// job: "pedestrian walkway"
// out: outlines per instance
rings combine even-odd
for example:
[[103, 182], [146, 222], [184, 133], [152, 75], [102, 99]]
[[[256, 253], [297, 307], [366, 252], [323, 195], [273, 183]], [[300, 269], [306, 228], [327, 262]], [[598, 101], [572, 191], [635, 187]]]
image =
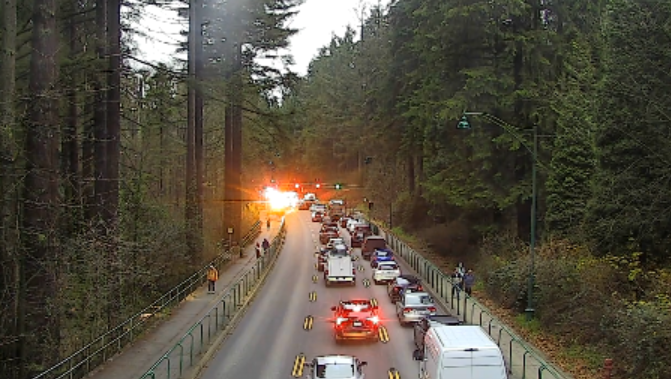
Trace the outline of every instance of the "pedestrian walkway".
[[242, 277], [256, 260], [255, 247], [256, 242], [261, 243], [265, 237], [270, 241], [277, 235], [280, 223], [274, 222], [269, 231], [263, 224], [260, 233], [255, 242], [246, 247], [242, 258], [232, 257], [233, 261], [221, 270], [216, 286], [215, 294], [208, 294], [206, 282], [172, 310], [170, 317], [163, 321], [122, 351], [119, 355], [111, 358], [95, 371], [90, 374], [88, 378], [101, 379], [134, 379], [139, 378], [158, 360], [187, 333], [195, 322], [205, 316], [210, 309], [215, 306], [223, 293]]

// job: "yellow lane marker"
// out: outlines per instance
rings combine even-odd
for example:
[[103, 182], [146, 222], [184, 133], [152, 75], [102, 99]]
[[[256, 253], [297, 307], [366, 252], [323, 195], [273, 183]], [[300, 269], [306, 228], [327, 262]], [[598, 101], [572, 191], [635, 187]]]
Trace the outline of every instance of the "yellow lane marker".
[[355, 255], [353, 256], [352, 257], [352, 261], [357, 261], [359, 258], [360, 257]]
[[363, 284], [366, 288], [370, 286], [370, 284], [371, 284], [369, 279], [365, 278], [362, 281]]
[[362, 273], [365, 269], [365, 267], [363, 265], [359, 265], [357, 269], [359, 270], [357, 271], [362, 271]]
[[400, 373], [394, 368], [390, 368], [388, 372], [388, 378], [391, 379], [401, 379]]
[[309, 297], [309, 301], [311, 302], [315, 302], [317, 299], [317, 293], [313, 291], [314, 292], [310, 292]]
[[316, 264], [314, 266], [316, 271], [318, 268], [318, 263], [314, 263]]
[[377, 307], [378, 306], [378, 302], [376, 298], [372, 298], [371, 297], [370, 302], [373, 307]]
[[296, 378], [298, 378], [302, 377], [304, 367], [305, 359], [306, 359], [304, 354], [300, 352], [300, 354], [296, 356], [293, 366], [292, 372], [292, 376]]
[[319, 278], [318, 277], [317, 275], [313, 275], [312, 278], [313, 283], [317, 283]]
[[389, 335], [387, 330], [384, 326], [380, 326], [378, 329], [378, 334], [380, 342], [384, 343], [388, 343], [390, 339], [389, 340]]
[[314, 321], [314, 320], [313, 316], [310, 315], [305, 318], [303, 326], [304, 330], [308, 331], [312, 329]]

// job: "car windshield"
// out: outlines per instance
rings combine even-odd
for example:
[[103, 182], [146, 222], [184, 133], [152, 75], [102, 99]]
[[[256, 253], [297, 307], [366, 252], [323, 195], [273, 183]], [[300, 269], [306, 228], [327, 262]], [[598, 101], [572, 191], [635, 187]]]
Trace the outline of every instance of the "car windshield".
[[350, 364], [326, 364], [320, 365], [318, 364], [315, 369], [317, 378], [336, 379], [343, 379], [352, 378], [354, 375], [354, 366]]
[[396, 270], [397, 268], [398, 267], [394, 264], [381, 264], [379, 267], [380, 270]]
[[433, 300], [430, 296], [426, 295], [421, 295], [419, 296], [410, 296], [406, 297], [406, 305], [426, 305], [433, 304]]

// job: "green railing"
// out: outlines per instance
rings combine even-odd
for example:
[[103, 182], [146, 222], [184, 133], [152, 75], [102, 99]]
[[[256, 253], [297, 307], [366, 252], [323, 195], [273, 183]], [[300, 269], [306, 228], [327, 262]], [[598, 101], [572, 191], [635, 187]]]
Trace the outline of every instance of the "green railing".
[[[538, 352], [515, 333], [507, 327], [483, 305], [474, 298], [462, 291], [460, 287], [452, 285], [451, 277], [445, 274], [437, 267], [411, 248], [391, 232], [385, 229], [384, 235], [389, 247], [403, 260], [414, 269], [433, 293], [452, 309], [456, 310], [456, 314], [466, 323], [482, 326], [502, 349], [507, 357], [509, 372], [523, 379], [534, 377], [538, 379], [546, 378], [563, 379], [572, 379], [569, 375], [561, 372], [543, 358]], [[383, 228], [371, 222], [378, 234]]]
[[[135, 340], [147, 327], [151, 325], [155, 315], [163, 312], [178, 304], [185, 298], [206, 282], [207, 268], [211, 264], [220, 269], [233, 258], [230, 251], [225, 251], [188, 278], [169, 290], [158, 299], [123, 322], [98, 337], [93, 341], [52, 367], [38, 375], [33, 379], [79, 379], [84, 377], [108, 359], [121, 352], [123, 348]], [[261, 224], [258, 220], [243, 238], [241, 242], [241, 248], [253, 242], [261, 231]]]
[[168, 379], [181, 377], [184, 372], [198, 362], [201, 354], [205, 353], [221, 331], [229, 327], [238, 314], [245, 308], [257, 289], [263, 282], [276, 261], [282, 249], [286, 233], [285, 222], [283, 218], [278, 233], [271, 243], [269, 250], [229, 289], [223, 294], [215, 306], [208, 311], [206, 315], [196, 322], [183, 337], [142, 375], [140, 379], [150, 379], [163, 378]]

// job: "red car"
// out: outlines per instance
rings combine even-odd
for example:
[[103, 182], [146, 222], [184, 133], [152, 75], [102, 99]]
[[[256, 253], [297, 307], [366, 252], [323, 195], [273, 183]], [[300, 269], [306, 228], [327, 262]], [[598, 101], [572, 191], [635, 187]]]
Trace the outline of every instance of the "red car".
[[346, 340], [366, 340], [379, 341], [379, 327], [380, 323], [378, 311], [378, 307], [372, 304], [370, 300], [351, 300], [349, 301], [341, 301], [338, 305], [331, 308], [334, 311], [335, 321], [334, 333], [336, 342], [340, 342]]

